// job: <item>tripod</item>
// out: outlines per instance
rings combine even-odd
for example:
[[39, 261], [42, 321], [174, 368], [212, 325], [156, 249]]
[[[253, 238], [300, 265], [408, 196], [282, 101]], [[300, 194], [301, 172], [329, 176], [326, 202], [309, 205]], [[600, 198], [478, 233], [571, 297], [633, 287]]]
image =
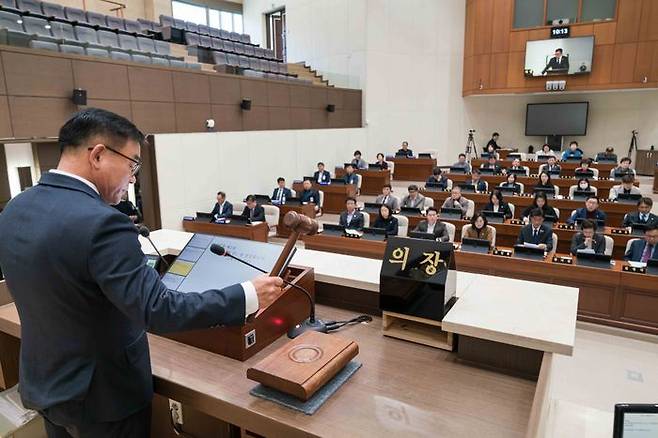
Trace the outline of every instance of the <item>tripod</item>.
[[637, 150], [637, 137], [638, 131], [634, 130], [633, 129], [632, 134], [631, 140], [630, 142], [628, 156], [631, 157], [632, 155], [633, 149]]
[[478, 158], [477, 146], [476, 145], [474, 138], [474, 132], [473, 130], [469, 130], [468, 135], [467, 144], [465, 148], [465, 153], [467, 158], [467, 162], [471, 160], [471, 155], [473, 152], [474, 158]]

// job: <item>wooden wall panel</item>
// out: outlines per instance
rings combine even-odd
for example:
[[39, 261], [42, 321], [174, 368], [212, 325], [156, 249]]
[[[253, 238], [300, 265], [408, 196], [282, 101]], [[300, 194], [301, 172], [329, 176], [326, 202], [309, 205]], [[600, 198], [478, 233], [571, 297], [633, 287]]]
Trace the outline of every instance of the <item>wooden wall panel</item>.
[[343, 122], [345, 127], [362, 127], [362, 113], [359, 109], [358, 111], [347, 110], [343, 112]]
[[509, 55], [507, 75], [507, 88], [515, 88], [524, 87], [526, 80], [523, 72], [524, 70], [524, 66], [525, 52], [511, 52]]
[[[652, 65], [649, 78], [649, 81], [656, 82], [658, 82], [658, 42], [654, 42], [654, 49], [652, 57]], [[658, 177], [656, 183], [658, 184]]]
[[464, 52], [464, 58], [470, 58], [474, 54], [475, 34], [475, 25], [474, 4], [476, 0], [467, 0], [466, 5], [465, 39]]
[[474, 69], [475, 61], [475, 56], [468, 57], [470, 58], [465, 58], [464, 62], [463, 75], [463, 90], [468, 91], [474, 90], [474, 81], [473, 77], [475, 73], [475, 67]]
[[2, 57], [8, 95], [19, 96], [60, 97], [70, 98], [74, 87], [71, 60], [55, 56], [35, 55], [11, 52], [3, 52]]
[[[253, 106], [268, 106], [268, 99], [267, 82], [261, 80], [241, 79], [240, 82], [241, 94], [241, 98], [251, 99], [253, 110]], [[263, 130], [267, 128], [259, 128]], [[267, 116], [264, 117], [267, 121]]]
[[339, 89], [331, 88], [327, 88], [327, 103], [335, 105], [337, 111], [344, 109], [344, 94], [343, 90]]
[[243, 130], [267, 130], [269, 126], [269, 108], [265, 106], [252, 106], [251, 111], [243, 111], [242, 117], [243, 121]]
[[328, 103], [328, 96], [327, 89], [323, 87], [313, 87], [311, 90], [311, 108], [316, 109], [321, 109], [324, 111]]
[[132, 107], [133, 121], [144, 134], [167, 133], [172, 133], [176, 132], [176, 123], [175, 108], [173, 103], [165, 102], [145, 102], [133, 101], [131, 105]]
[[269, 129], [282, 130], [287, 129], [291, 129], [291, 122], [290, 107], [272, 107], [272, 106], [268, 108], [269, 125]]
[[499, 53], [508, 52], [510, 44], [509, 31], [512, 25], [512, 20], [514, 0], [499, 0], [490, 3], [494, 4], [492, 37], [491, 49], [492, 53]]
[[526, 48], [526, 43], [528, 40], [528, 31], [513, 31], [509, 33], [509, 37], [510, 41], [509, 48], [510, 51], [521, 51], [525, 52]]
[[488, 89], [492, 88], [490, 80], [491, 56], [489, 53], [484, 55], [477, 55], [475, 58], [475, 74], [473, 78], [474, 80], [474, 89], [478, 89], [481, 85], [483, 89]]
[[59, 145], [55, 142], [41, 142], [39, 143], [33, 144], [33, 150], [35, 150], [38, 158], [40, 171], [44, 173], [57, 167], [61, 153]]
[[210, 102], [213, 104], [222, 104], [239, 105], [241, 99], [240, 82], [234, 78], [223, 76], [211, 76], [209, 80], [210, 92]]
[[69, 98], [55, 98], [10, 96], [8, 101], [10, 107], [13, 130], [14, 137], [57, 137], [61, 126], [78, 109]]
[[6, 160], [5, 149], [4, 144], [0, 144], [0, 209], [3, 209], [8, 201], [11, 199], [11, 195], [8, 176], [8, 172]]
[[[4, 74], [0, 74], [0, 94], [4, 95], [7, 92]], [[0, 56], [0, 72], [4, 73], [4, 69], [2, 60], [2, 56]]]
[[227, 131], [239, 131], [243, 130], [242, 119], [242, 111], [238, 104], [233, 104], [229, 105], [211, 105], [212, 116], [215, 121], [215, 129], [222, 132]]
[[210, 104], [186, 103], [176, 103], [175, 109], [176, 111], [176, 131], [180, 133], [193, 132], [206, 132], [207, 130], [205, 124], [207, 119], [211, 118], [212, 114]]
[[509, 62], [509, 53], [496, 53], [491, 55], [490, 82], [490, 86], [493, 88], [505, 88], [507, 83], [508, 70]]
[[291, 129], [311, 129], [311, 110], [308, 108], [301, 108], [291, 107], [290, 111], [291, 115]]
[[574, 37], [586, 36], [590, 36], [594, 34], [594, 25], [592, 24], [582, 24], [584, 25], [574, 26], [570, 27], [571, 36]]
[[493, 24], [492, 19], [494, 12], [494, 2], [490, 0], [476, 0], [475, 4], [477, 5], [475, 12], [475, 30], [477, 34], [474, 45], [474, 54], [477, 55], [491, 53]]
[[329, 127], [329, 120], [328, 113], [323, 109], [311, 109], [311, 129], [324, 129]]
[[75, 87], [87, 90], [87, 99], [130, 100], [130, 95], [128, 77], [128, 68], [124, 65], [113, 64], [108, 62], [99, 62], [75, 60], [72, 63]]
[[344, 118], [344, 112], [339, 110], [335, 111], [337, 112], [331, 113], [327, 113], [327, 124], [328, 128], [341, 128], [345, 127]]
[[290, 101], [291, 107], [307, 108], [311, 108], [311, 92], [312, 86], [299, 86], [295, 87], [290, 87]]
[[610, 83], [611, 79], [612, 66], [614, 57], [614, 45], [603, 45], [599, 46], [595, 46], [593, 56], [594, 61], [592, 65], [592, 71], [590, 74], [590, 78], [589, 83], [593, 85], [601, 85]]
[[88, 99], [87, 104], [88, 107], [92, 107], [101, 108], [113, 112], [122, 116], [132, 121], [132, 112], [131, 105], [130, 101], [124, 100], [110, 100], [92, 99]]
[[268, 106], [275, 107], [290, 107], [290, 87], [288, 84], [277, 82], [270, 82], [267, 84], [268, 102]]
[[642, 11], [639, 35], [639, 40], [641, 41], [658, 40], [658, 2], [654, 0], [644, 0], [643, 4]]
[[7, 96], [2, 95], [0, 98], [0, 138], [5, 138], [14, 137], [11, 122], [10, 111]]
[[593, 30], [595, 38], [595, 45], [614, 44], [615, 40], [617, 23], [615, 22], [609, 22], [605, 23], [597, 23], [593, 25]]
[[129, 67], [128, 72], [130, 88], [130, 96], [133, 101], [158, 102], [174, 102], [174, 96], [172, 78], [172, 72], [164, 70], [135, 67]]
[[634, 73], [637, 50], [637, 43], [628, 43], [624, 44], [619, 44], [615, 45], [611, 78], [611, 83], [628, 83], [633, 82]]
[[652, 71], [654, 48], [658, 46], [658, 43], [650, 41], [639, 42], [637, 46], [637, 52], [633, 78], [633, 82], [641, 83], [646, 79], [648, 82], [650, 77], [652, 77]]
[[362, 93], [360, 90], [343, 90], [343, 108], [346, 110], [356, 110], [361, 111]]
[[173, 72], [172, 76], [173, 82], [174, 98], [176, 102], [189, 103], [201, 103], [210, 104], [210, 89], [208, 76], [204, 74], [183, 72]]
[[640, 25], [642, 10], [642, 0], [618, 0], [618, 12], [616, 32], [616, 43], [625, 43], [637, 41], [639, 34]]

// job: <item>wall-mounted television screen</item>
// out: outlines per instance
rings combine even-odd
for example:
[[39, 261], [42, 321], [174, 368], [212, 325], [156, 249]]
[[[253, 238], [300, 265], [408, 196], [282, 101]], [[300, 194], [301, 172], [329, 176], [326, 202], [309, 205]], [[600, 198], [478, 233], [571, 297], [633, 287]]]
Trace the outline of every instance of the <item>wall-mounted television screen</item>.
[[525, 136], [550, 136], [557, 135], [564, 136], [568, 135], [573, 136], [586, 135], [589, 102], [573, 102], [571, 103], [561, 103], [527, 104]]
[[594, 42], [593, 36], [571, 38], [530, 41], [526, 42], [526, 51], [524, 72], [526, 76], [546, 76], [571, 74], [585, 74], [591, 72], [592, 57]]

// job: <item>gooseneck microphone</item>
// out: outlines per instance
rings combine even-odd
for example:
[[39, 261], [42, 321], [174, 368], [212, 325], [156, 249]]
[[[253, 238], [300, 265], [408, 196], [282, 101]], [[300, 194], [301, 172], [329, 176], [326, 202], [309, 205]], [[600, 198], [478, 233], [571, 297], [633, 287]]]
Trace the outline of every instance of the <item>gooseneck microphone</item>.
[[[317, 332], [327, 333], [328, 329], [326, 324], [321, 320], [315, 318], [315, 304], [313, 298], [309, 292], [300, 286], [282, 279], [283, 283], [301, 291], [305, 294], [309, 301], [310, 311], [309, 318], [303, 322], [291, 328], [288, 332], [288, 338], [294, 338], [306, 331], [319, 331]], [[210, 247], [211, 252], [216, 255], [229, 257], [254, 269], [265, 274], [270, 274], [261, 268], [254, 265], [231, 254], [222, 246], [218, 244], [212, 244]]]
[[147, 239], [155, 250], [158, 255], [160, 259], [165, 265], [169, 270], [170, 266], [169, 263], [165, 260], [156, 246], [153, 242], [150, 237], [150, 232], [149, 228], [143, 225], [142, 225], [137, 226], [137, 227], [139, 234]]

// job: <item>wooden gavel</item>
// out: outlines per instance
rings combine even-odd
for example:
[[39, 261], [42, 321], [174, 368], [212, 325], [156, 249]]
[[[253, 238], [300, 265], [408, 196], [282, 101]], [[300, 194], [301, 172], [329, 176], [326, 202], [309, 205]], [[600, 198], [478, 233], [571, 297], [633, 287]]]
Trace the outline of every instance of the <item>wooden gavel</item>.
[[319, 225], [316, 220], [300, 214], [294, 211], [290, 211], [283, 217], [283, 224], [292, 231], [285, 245], [270, 274], [270, 276], [279, 276], [284, 274], [281, 271], [285, 265], [300, 235], [312, 235], [317, 233]]

